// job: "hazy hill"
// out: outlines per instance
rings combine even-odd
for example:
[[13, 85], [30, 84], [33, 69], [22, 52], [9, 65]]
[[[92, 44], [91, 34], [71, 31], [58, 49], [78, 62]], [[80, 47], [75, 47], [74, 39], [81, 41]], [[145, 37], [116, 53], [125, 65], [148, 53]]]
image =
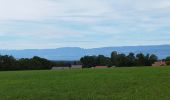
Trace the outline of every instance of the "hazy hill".
[[82, 56], [87, 55], [97, 55], [101, 54], [103, 55], [110, 56], [110, 53], [113, 51], [117, 51], [121, 53], [126, 53], [126, 54], [130, 52], [139, 53], [139, 52], [148, 53], [152, 53], [156, 54], [159, 58], [163, 58], [167, 56], [170, 56], [170, 45], [153, 45], [151, 46], [133, 46], [115, 47], [108, 47], [100, 48], [86, 49], [75, 47], [58, 48], [56, 49], [36, 49], [18, 50], [0, 50], [0, 54], [5, 54], [12, 55], [17, 58], [29, 58], [33, 56], [38, 56], [46, 58], [52, 60], [79, 60]]

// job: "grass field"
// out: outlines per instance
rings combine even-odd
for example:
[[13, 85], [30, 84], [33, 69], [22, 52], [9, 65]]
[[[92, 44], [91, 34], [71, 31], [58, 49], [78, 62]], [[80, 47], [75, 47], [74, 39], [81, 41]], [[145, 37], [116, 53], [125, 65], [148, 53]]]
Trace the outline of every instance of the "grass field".
[[0, 100], [170, 100], [170, 67], [158, 68], [154, 68], [144, 67], [142, 68], [126, 68], [104, 69], [94, 69], [72, 70], [67, 70], [45, 71], [27, 71], [5, 72], [0, 72]]

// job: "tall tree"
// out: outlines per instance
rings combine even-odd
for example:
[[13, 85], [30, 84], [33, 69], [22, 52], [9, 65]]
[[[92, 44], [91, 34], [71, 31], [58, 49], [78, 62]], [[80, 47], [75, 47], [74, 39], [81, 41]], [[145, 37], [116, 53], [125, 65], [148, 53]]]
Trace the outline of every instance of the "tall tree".
[[145, 55], [142, 53], [140, 53], [136, 55], [137, 65], [140, 66], [144, 66], [145, 64]]
[[114, 50], [111, 54], [111, 58], [112, 66], [115, 66], [117, 62], [117, 57], [118, 53], [115, 51]]
[[127, 59], [125, 54], [119, 54], [118, 53], [117, 58], [116, 62], [117, 60], [116, 65], [118, 67], [123, 67], [127, 65]]
[[127, 66], [131, 66], [129, 67], [134, 66], [136, 65], [136, 58], [134, 53], [129, 53], [129, 55], [127, 57]]
[[170, 61], [170, 56], [169, 56], [167, 57], [166, 57], [165, 61]]
[[83, 65], [84, 69], [85, 68], [95, 67], [97, 64], [96, 60], [97, 61], [96, 59], [98, 58], [95, 56], [85, 56], [80, 59], [80, 60]]
[[150, 63], [150, 67], [154, 62], [158, 61], [158, 57], [154, 54], [151, 54], [149, 58]]

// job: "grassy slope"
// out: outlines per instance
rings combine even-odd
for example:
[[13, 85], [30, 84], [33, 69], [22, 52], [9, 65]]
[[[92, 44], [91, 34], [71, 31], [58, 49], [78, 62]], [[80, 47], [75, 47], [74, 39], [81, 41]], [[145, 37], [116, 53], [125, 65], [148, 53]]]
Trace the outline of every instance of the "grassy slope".
[[170, 100], [170, 68], [148, 68], [127, 68], [105, 69], [101, 69], [93, 70], [95, 69], [75, 70], [69, 70], [47, 71], [30, 71], [8, 72], [0, 72], [0, 99], [3, 100], [58, 100], [62, 100], [66, 99], [73, 100], [78, 100], [82, 99], [87, 100], [87, 99], [92, 100], [90, 99], [105, 100], [103, 99], [112, 100], [166, 100]]

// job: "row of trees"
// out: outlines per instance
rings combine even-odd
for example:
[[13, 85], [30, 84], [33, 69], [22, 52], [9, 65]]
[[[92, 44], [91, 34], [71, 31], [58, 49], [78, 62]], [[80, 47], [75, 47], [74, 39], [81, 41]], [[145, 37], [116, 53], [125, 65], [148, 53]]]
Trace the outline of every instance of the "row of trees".
[[136, 55], [133, 53], [129, 53], [128, 55], [122, 54], [120, 54], [115, 51], [111, 53], [111, 57], [106, 57], [102, 55], [96, 56], [85, 56], [80, 59], [81, 63], [82, 61], [83, 67], [91, 68], [89, 67], [100, 66], [109, 66], [107, 67], [115, 66], [119, 67], [128, 66], [128, 67], [135, 66], [151, 66], [154, 62], [158, 60], [158, 57], [156, 55], [152, 54], [146, 54], [146, 55], [142, 53], [136, 54]]
[[5, 56], [0, 55], [0, 70], [41, 70], [50, 69], [57, 64], [53, 62], [46, 59], [35, 56], [35, 57], [28, 59], [29, 58], [24, 58], [17, 60], [12, 56], [4, 55]]
[[49, 60], [36, 56], [35, 56], [32, 58], [27, 58], [17, 59], [12, 56], [6, 55], [0, 55], [0, 71], [4, 71], [17, 70], [47, 70], [52, 68], [53, 67], [71, 67], [71, 65], [78, 65], [82, 63], [79, 61], [53, 61]]
[[98, 65], [103, 66], [107, 66], [111, 67], [112, 65], [111, 59], [108, 57], [102, 56], [104, 55], [101, 55], [97, 56], [85, 56], [80, 59], [80, 61], [81, 61], [84, 68], [88, 68], [96, 66], [100, 66]]
[[[129, 53], [128, 55], [122, 54], [120, 54], [114, 51], [114, 52], [111, 53], [111, 57], [106, 57], [102, 55], [96, 56], [85, 56], [80, 59], [81, 62], [77, 61], [52, 61], [42, 58], [36, 56], [32, 58], [28, 58], [16, 59], [12, 56], [4, 55], [5, 56], [0, 55], [0, 70], [43, 70], [50, 69], [55, 66], [55, 67], [59, 67], [63, 66], [63, 67], [67, 66], [68, 67], [72, 65], [73, 63], [74, 65], [78, 64], [78, 65], [82, 63], [82, 64], [84, 68], [88, 68], [96, 66], [106, 66], [110, 67], [115, 66], [119, 67], [130, 66], [128, 67], [135, 66], [151, 66], [154, 62], [158, 60], [157, 56], [153, 54], [148, 54], [144, 55], [143, 53], [136, 54], [136, 55], [133, 53]], [[165, 59], [162, 59], [167, 62], [168, 65], [170, 65], [170, 56]]]

